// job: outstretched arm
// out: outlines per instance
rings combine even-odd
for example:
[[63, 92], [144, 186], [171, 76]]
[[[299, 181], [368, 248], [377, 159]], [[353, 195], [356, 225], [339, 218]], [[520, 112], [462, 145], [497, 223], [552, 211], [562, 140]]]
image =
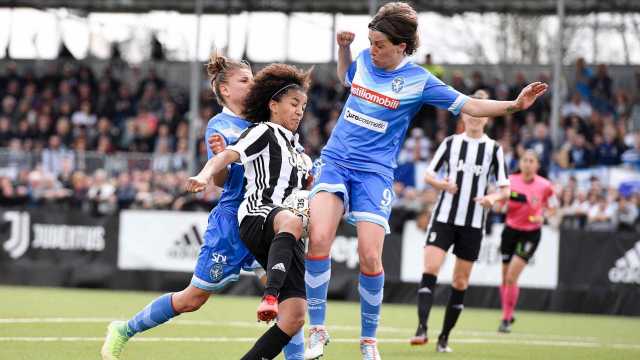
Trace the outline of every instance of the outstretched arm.
[[[216, 155], [220, 153], [225, 150], [226, 144], [224, 138], [219, 134], [215, 134], [207, 139], [207, 143], [212, 152]], [[218, 173], [214, 174], [213, 179], [214, 184], [219, 187], [224, 187], [224, 182], [225, 184], [227, 177], [228, 179], [229, 172], [227, 168], [226, 168]]]
[[527, 109], [535, 102], [537, 98], [544, 94], [548, 88], [547, 84], [539, 82], [534, 82], [525, 87], [521, 92], [516, 100], [510, 101], [505, 101], [487, 100], [471, 98], [467, 100], [462, 108], [463, 113], [476, 117], [492, 117], [510, 114]]
[[341, 83], [344, 84], [346, 73], [350, 66], [353, 61], [350, 46], [354, 39], [356, 35], [352, 32], [342, 31], [336, 35], [336, 40], [339, 48], [338, 49], [337, 75]]
[[209, 181], [213, 176], [226, 168], [226, 166], [238, 160], [240, 156], [238, 153], [232, 150], [224, 150], [223, 152], [208, 160], [203, 169], [195, 176], [188, 179], [185, 186], [186, 190], [190, 192], [199, 192], [205, 190]]

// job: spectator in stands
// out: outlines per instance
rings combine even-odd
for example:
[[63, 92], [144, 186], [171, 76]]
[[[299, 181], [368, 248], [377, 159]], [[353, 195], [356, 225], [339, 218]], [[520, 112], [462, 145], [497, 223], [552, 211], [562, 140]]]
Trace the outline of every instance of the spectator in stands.
[[14, 134], [11, 127], [11, 122], [9, 118], [5, 116], [0, 116], [0, 147], [6, 147], [8, 146], [10, 141], [14, 136]]
[[91, 103], [88, 101], [83, 101], [80, 106], [80, 109], [72, 114], [71, 119], [72, 123], [76, 126], [80, 126], [91, 127], [95, 125], [97, 121], [96, 115], [92, 113], [91, 108]]
[[442, 80], [444, 77], [445, 73], [445, 69], [440, 65], [434, 64], [432, 58], [432, 54], [428, 52], [425, 56], [425, 61], [423, 65], [423, 67], [429, 71], [432, 74], [438, 78]]
[[622, 193], [619, 197], [617, 205], [618, 229], [625, 231], [635, 231], [636, 227], [636, 223], [638, 216], [639, 211], [638, 206], [632, 201], [630, 194], [622, 195]]
[[553, 147], [550, 137], [548, 135], [548, 129], [546, 124], [542, 123], [535, 124], [534, 137], [524, 144], [525, 149], [531, 149], [535, 151], [540, 161], [540, 167], [539, 174], [544, 177], [547, 176], [551, 162]]
[[624, 144], [618, 135], [616, 128], [612, 125], [607, 125], [604, 129], [602, 142], [596, 144], [595, 161], [597, 165], [610, 166], [621, 165], [621, 157], [625, 150]]
[[95, 215], [104, 215], [111, 214], [116, 209], [115, 207], [117, 199], [115, 195], [115, 188], [108, 177], [106, 171], [102, 169], [99, 169], [95, 171], [93, 178], [93, 184], [88, 188], [87, 197], [91, 204], [92, 213]]
[[27, 191], [26, 187], [22, 186], [14, 186], [13, 182], [8, 177], [0, 176], [0, 205], [5, 206], [16, 206], [26, 204], [28, 200]]
[[589, 148], [584, 135], [580, 134], [576, 134], [574, 138], [568, 153], [569, 157], [569, 164], [571, 168], [580, 169], [588, 168], [593, 162], [593, 154], [591, 149]]
[[640, 171], [640, 131], [635, 133], [635, 141], [634, 146], [623, 153], [621, 157], [622, 162], [627, 166], [633, 169]]
[[61, 142], [60, 137], [56, 135], [53, 135], [49, 138], [48, 147], [42, 151], [41, 159], [43, 171], [46, 173], [57, 177], [63, 170], [63, 164], [64, 160], [73, 162], [74, 154], [63, 146]]
[[593, 71], [589, 68], [586, 65], [584, 58], [581, 57], [576, 60], [575, 67], [575, 89], [580, 95], [584, 99], [591, 100], [591, 91], [590, 84], [593, 77]]
[[592, 108], [589, 102], [584, 100], [584, 99], [577, 90], [571, 97], [571, 101], [564, 104], [562, 108], [562, 115], [565, 119], [573, 116], [577, 116], [584, 120], [590, 119], [592, 112]]
[[131, 181], [131, 178], [128, 172], [126, 171], [119, 174], [117, 179], [116, 192], [116, 196], [119, 209], [128, 209], [132, 205], [135, 200], [136, 196], [136, 190]]
[[592, 78], [589, 84], [591, 92], [591, 102], [595, 109], [602, 114], [609, 114], [613, 112], [612, 102], [613, 88], [613, 81], [608, 74], [608, 70], [606, 64], [598, 64], [597, 71], [595, 77]]
[[612, 231], [616, 229], [616, 215], [617, 207], [615, 203], [608, 203], [606, 197], [602, 195], [598, 196], [596, 202], [591, 207], [588, 212], [587, 225], [587, 230], [604, 231]]

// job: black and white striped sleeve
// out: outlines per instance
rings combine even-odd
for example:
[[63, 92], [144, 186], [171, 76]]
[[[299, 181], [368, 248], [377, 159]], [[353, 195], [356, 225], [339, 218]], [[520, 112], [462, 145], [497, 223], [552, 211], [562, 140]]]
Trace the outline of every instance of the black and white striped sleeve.
[[228, 150], [232, 150], [238, 153], [240, 156], [239, 162], [244, 165], [256, 159], [261, 153], [267, 149], [269, 142], [270, 133], [269, 128], [266, 124], [261, 124], [249, 128], [242, 133], [235, 144], [227, 147]]
[[497, 147], [496, 150], [492, 165], [494, 170], [494, 174], [496, 183], [496, 186], [501, 187], [511, 185], [508, 176], [508, 172], [505, 161], [504, 153], [502, 148], [500, 145], [496, 144]]
[[450, 147], [452, 138], [448, 137], [439, 145], [426, 171], [427, 174], [431, 176], [436, 176], [439, 171], [446, 162], [448, 158], [448, 154], [450, 150]]

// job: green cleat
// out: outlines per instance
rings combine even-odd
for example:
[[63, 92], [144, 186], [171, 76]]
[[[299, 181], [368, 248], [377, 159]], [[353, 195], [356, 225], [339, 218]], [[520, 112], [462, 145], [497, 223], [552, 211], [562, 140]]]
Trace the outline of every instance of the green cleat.
[[113, 321], [108, 325], [106, 338], [101, 350], [101, 355], [103, 360], [119, 360], [124, 347], [129, 339], [125, 334], [127, 324], [123, 321]]

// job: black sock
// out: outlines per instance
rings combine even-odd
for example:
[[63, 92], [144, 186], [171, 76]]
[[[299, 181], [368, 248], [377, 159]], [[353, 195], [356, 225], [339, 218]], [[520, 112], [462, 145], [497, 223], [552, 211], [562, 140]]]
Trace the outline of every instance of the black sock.
[[452, 287], [451, 289], [451, 293], [445, 314], [442, 332], [441, 335], [448, 338], [450, 332], [454, 327], [463, 308], [465, 290], [458, 290]]
[[282, 350], [284, 346], [288, 344], [291, 339], [291, 337], [281, 330], [276, 324], [268, 330], [258, 339], [254, 345], [240, 360], [253, 360], [274, 359]]
[[426, 330], [427, 327], [428, 319], [433, 302], [433, 293], [436, 283], [437, 277], [431, 274], [423, 273], [422, 278], [418, 292], [418, 303], [417, 301], [418, 310], [419, 326]]
[[270, 246], [268, 254], [267, 271], [267, 282], [264, 293], [266, 295], [278, 296], [279, 292], [282, 287], [287, 276], [287, 272], [289, 269], [293, 255], [294, 247], [297, 241], [293, 234], [285, 232], [276, 234]]

